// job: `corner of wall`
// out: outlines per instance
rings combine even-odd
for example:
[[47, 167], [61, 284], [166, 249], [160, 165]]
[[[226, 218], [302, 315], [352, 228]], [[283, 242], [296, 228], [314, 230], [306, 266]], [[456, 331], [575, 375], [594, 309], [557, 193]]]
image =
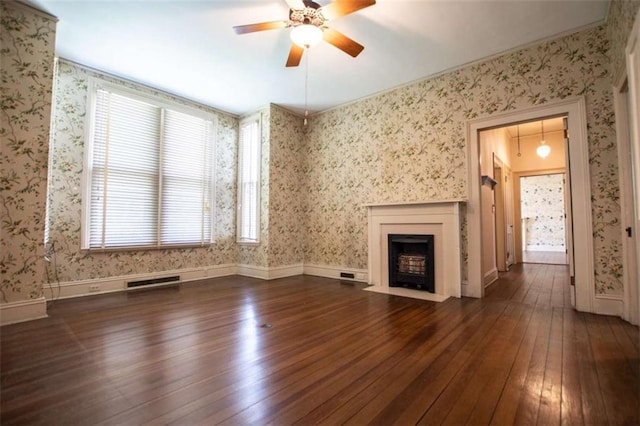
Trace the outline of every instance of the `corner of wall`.
[[[5, 184], [0, 195], [0, 200], [4, 207], [0, 236], [1, 260], [4, 269], [1, 286], [3, 321], [15, 322], [33, 310], [35, 316], [46, 315], [46, 304], [34, 301], [42, 301], [42, 284], [45, 271], [42, 256], [45, 230], [42, 218], [46, 209], [50, 126], [56, 18], [18, 2], [11, 1], [0, 4], [3, 20], [12, 22], [0, 28], [1, 59], [3, 70], [2, 92], [8, 95], [3, 100], [5, 109], [0, 122], [3, 136], [1, 146], [2, 152], [0, 168]], [[36, 27], [38, 37], [32, 36]]]

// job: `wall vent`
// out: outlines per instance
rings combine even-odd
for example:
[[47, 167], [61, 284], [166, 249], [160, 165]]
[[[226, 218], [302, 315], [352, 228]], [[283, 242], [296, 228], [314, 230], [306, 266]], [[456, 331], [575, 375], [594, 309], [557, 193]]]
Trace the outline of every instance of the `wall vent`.
[[139, 287], [159, 284], [176, 283], [180, 281], [180, 275], [172, 276], [148, 279], [144, 280], [132, 281], [127, 282], [127, 288], [134, 288]]

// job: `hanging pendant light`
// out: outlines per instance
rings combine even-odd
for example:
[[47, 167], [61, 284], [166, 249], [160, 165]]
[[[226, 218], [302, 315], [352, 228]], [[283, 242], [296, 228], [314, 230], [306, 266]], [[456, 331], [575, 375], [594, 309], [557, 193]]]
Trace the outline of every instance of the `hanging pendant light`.
[[522, 156], [521, 151], [520, 139], [519, 130], [519, 125], [517, 125], [517, 141], [518, 149], [517, 156], [520, 157]]
[[551, 149], [549, 145], [546, 144], [544, 133], [544, 120], [542, 120], [541, 123], [541, 130], [542, 128], [541, 134], [542, 138], [540, 142], [540, 146], [536, 149], [536, 153], [540, 158], [544, 159], [548, 157], [550, 153]]

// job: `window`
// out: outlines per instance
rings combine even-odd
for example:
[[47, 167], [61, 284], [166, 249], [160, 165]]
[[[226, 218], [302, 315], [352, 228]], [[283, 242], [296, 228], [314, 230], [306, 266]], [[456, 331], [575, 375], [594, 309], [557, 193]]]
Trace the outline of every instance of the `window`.
[[213, 117], [197, 110], [190, 110], [178, 105], [166, 105], [159, 100], [93, 81], [88, 146], [86, 152], [84, 214], [82, 247], [92, 249], [162, 247], [186, 245], [207, 245], [213, 242], [213, 181], [214, 125]]
[[261, 150], [261, 124], [259, 114], [240, 121], [238, 160], [238, 189], [237, 242], [242, 243], [259, 243], [260, 219], [260, 172]]

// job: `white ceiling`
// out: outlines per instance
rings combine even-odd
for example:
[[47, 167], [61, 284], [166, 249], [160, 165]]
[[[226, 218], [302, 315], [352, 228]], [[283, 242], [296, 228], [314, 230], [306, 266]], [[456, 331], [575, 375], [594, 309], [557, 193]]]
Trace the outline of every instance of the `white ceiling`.
[[[299, 68], [285, 68], [290, 42], [288, 29], [236, 35], [231, 28], [236, 25], [288, 19], [288, 7], [284, 0], [211, 0], [207, 1], [169, 0], [25, 0], [59, 19], [55, 51], [60, 57], [170, 92], [234, 114], [245, 114], [274, 103], [299, 113], [304, 110], [304, 57]], [[603, 21], [606, 16], [609, 0], [378, 0], [375, 5], [332, 21], [329, 25], [364, 45], [366, 49], [355, 59], [324, 42], [309, 51], [308, 106], [310, 112], [321, 111], [421, 79], [487, 57]], [[325, 6], [330, 0], [317, 0]]]

